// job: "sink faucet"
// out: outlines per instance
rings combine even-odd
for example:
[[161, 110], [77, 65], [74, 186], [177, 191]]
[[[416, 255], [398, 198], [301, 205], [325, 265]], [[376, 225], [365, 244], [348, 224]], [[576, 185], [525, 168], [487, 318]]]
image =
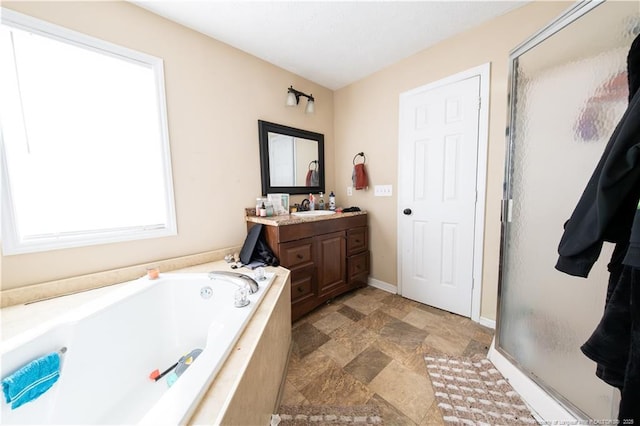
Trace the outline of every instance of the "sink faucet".
[[245, 285], [247, 285], [250, 294], [256, 293], [258, 291], [259, 287], [258, 283], [251, 277], [244, 274], [228, 271], [211, 271], [208, 275], [211, 280], [217, 276], [224, 276], [222, 277], [228, 276], [238, 278], [243, 281]]
[[300, 211], [308, 211], [309, 209], [309, 205], [310, 203], [308, 199], [303, 199], [300, 205]]

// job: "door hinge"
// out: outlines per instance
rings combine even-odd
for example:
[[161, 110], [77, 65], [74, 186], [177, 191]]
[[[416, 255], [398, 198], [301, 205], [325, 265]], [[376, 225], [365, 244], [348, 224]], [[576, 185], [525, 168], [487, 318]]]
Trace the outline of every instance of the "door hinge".
[[505, 199], [501, 200], [501, 222], [509, 222], [509, 224], [512, 220], [512, 211], [513, 201], [512, 199], [504, 200]]

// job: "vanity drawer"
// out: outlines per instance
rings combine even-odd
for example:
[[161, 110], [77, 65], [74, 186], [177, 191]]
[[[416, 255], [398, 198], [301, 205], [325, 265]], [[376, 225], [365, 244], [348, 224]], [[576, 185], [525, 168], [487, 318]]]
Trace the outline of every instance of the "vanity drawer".
[[306, 279], [297, 283], [291, 285], [291, 299], [292, 303], [298, 302], [298, 301], [306, 296], [312, 295], [312, 290], [311, 277], [307, 277]]
[[281, 243], [280, 252], [281, 259], [280, 260], [282, 266], [290, 269], [299, 265], [312, 262], [312, 248], [313, 244], [311, 238], [282, 244]]
[[365, 278], [369, 273], [369, 252], [368, 251], [352, 256], [347, 259], [347, 268], [349, 281], [352, 281], [356, 279], [362, 279], [363, 275]]
[[312, 264], [311, 266], [304, 267], [291, 271], [291, 300], [293, 304], [314, 295], [313, 286], [313, 276], [314, 268]]
[[347, 230], [347, 255], [350, 256], [368, 249], [368, 236], [367, 227], [360, 227]]

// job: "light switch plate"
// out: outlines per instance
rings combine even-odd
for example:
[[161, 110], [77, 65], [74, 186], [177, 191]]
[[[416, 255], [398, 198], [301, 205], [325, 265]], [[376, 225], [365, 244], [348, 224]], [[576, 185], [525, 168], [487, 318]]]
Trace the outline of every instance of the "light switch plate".
[[375, 185], [374, 190], [374, 196], [392, 196], [392, 185]]
[[353, 188], [352, 186], [348, 186], [347, 189], [347, 196], [352, 196], [353, 194]]

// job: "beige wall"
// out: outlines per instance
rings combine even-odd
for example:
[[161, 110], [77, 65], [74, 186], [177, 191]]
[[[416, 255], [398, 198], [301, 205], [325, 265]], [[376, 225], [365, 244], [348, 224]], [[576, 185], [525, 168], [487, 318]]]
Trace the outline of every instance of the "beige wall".
[[[164, 62], [167, 103], [178, 230], [178, 236], [32, 254], [2, 256], [2, 290], [36, 283], [212, 250], [241, 244], [246, 234], [243, 208], [255, 206], [255, 198], [261, 194], [257, 120], [261, 119], [325, 134], [326, 158], [333, 159], [333, 92], [224, 44], [162, 18], [127, 2], [3, 2], [2, 6], [105, 40], [162, 58]], [[293, 108], [285, 108], [286, 90], [291, 85], [306, 93], [313, 93], [316, 100], [316, 114], [304, 115], [304, 105]], [[327, 186], [333, 186], [333, 163], [327, 163]]]
[[[498, 273], [500, 230], [499, 214], [502, 191], [507, 105], [508, 52], [540, 29], [573, 4], [569, 2], [535, 2], [460, 35], [454, 37], [335, 92], [335, 170], [336, 193], [339, 204], [357, 205], [370, 212], [372, 278], [397, 286], [397, 220], [399, 209], [397, 205], [398, 139], [398, 101], [400, 93], [427, 84], [487, 62], [491, 63], [490, 113], [484, 249], [481, 317], [495, 319]], [[366, 153], [370, 187], [377, 184], [394, 184], [394, 197], [373, 197], [373, 191], [355, 191], [352, 197], [346, 197], [346, 187], [350, 184], [353, 156], [360, 151]]]
[[[506, 128], [508, 52], [571, 6], [573, 2], [535, 2], [423, 51], [342, 89], [333, 92], [249, 55], [124, 2], [3, 2], [3, 6], [162, 58], [165, 62], [166, 89], [179, 236], [175, 237], [24, 255], [2, 257], [2, 289], [8, 289], [35, 283], [237, 245], [244, 240], [243, 208], [252, 206], [260, 191], [257, 120], [261, 119], [318, 132], [325, 134], [326, 192], [334, 191], [339, 206], [357, 205], [370, 212], [372, 278], [397, 285], [397, 175], [398, 99], [400, 93], [484, 63], [491, 62], [491, 87], [482, 300], [481, 316], [495, 320], [500, 229], [499, 216]], [[354, 196], [346, 197], [346, 187], [350, 185], [353, 157], [359, 151], [365, 151], [370, 185], [393, 184], [394, 197], [373, 197], [373, 191], [354, 191]], [[316, 115], [304, 115], [302, 106], [293, 109], [284, 107], [285, 89], [291, 85], [316, 97]]]

